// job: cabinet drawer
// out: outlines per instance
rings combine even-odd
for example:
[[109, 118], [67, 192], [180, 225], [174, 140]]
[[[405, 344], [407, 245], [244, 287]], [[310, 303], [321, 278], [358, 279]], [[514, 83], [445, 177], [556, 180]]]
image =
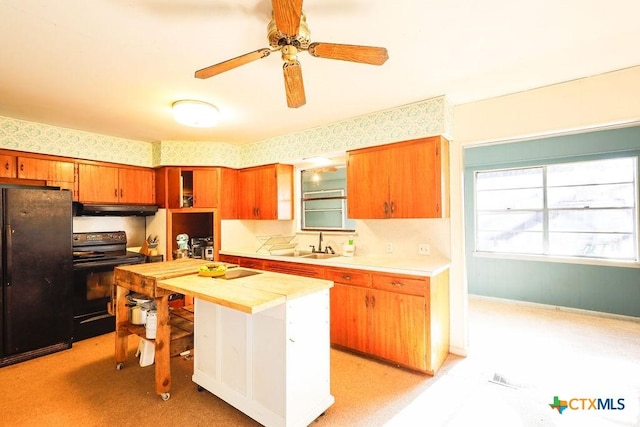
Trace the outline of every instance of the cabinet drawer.
[[234, 256], [221, 254], [219, 256], [219, 261], [233, 264], [239, 264], [239, 258], [238, 256]]
[[427, 286], [429, 282], [428, 278], [394, 275], [386, 275], [374, 274], [372, 277], [372, 287], [376, 289], [415, 295], [424, 295]]
[[268, 261], [264, 261], [264, 270], [301, 276], [316, 278], [324, 278], [324, 267], [316, 266], [305, 264], [288, 262]]
[[334, 281], [336, 283], [340, 283], [358, 286], [368, 287], [370, 282], [370, 274], [366, 272], [357, 270], [341, 269], [325, 269], [325, 279]]
[[260, 269], [260, 270], [264, 269], [264, 261], [262, 260], [250, 258], [239, 257], [238, 262], [239, 266], [249, 268], [256, 269]]

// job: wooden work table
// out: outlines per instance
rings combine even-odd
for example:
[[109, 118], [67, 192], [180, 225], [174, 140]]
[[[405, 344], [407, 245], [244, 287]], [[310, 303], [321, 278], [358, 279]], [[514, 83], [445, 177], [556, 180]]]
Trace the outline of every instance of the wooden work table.
[[[116, 364], [119, 369], [126, 360], [128, 335], [136, 334], [144, 338], [144, 328], [129, 323], [126, 295], [130, 292], [139, 293], [155, 299], [157, 307], [157, 329], [155, 343], [155, 390], [164, 400], [168, 400], [171, 383], [170, 365], [172, 334], [175, 329], [172, 319], [176, 313], [168, 308], [169, 295], [177, 293], [195, 298], [195, 326], [197, 331], [199, 306], [203, 314], [200, 321], [200, 329], [211, 324], [212, 320], [205, 314], [215, 310], [226, 310], [219, 317], [243, 315], [246, 322], [254, 322], [272, 327], [272, 320], [261, 320], [281, 316], [295, 320], [304, 328], [306, 320], [299, 320], [303, 310], [298, 310], [293, 318], [290, 312], [291, 307], [305, 307], [306, 303], [318, 308], [319, 318], [310, 327], [317, 328], [326, 328], [326, 340], [313, 344], [313, 353], [326, 354], [326, 380], [320, 381], [322, 390], [319, 394], [323, 406], [327, 407], [334, 402], [328, 391], [329, 321], [328, 300], [329, 290], [333, 285], [333, 281], [295, 276], [278, 273], [260, 271], [255, 275], [232, 279], [201, 277], [197, 273], [200, 266], [212, 261], [189, 259], [182, 259], [173, 261], [115, 267], [116, 338], [115, 347]], [[224, 398], [224, 390], [217, 390], [214, 375], [207, 371], [194, 374], [194, 382], [197, 376], [201, 380], [198, 384]], [[288, 348], [293, 346], [293, 354], [303, 354], [301, 337], [296, 345], [295, 341], [280, 343], [288, 358], [292, 350]], [[268, 342], [285, 336], [286, 331], [277, 328], [274, 336], [261, 337], [257, 343]], [[247, 409], [240, 404], [239, 408], [255, 418], [251, 411], [258, 404], [249, 401]], [[288, 409], [275, 419], [298, 417]], [[195, 356], [198, 360], [198, 336], [196, 330], [195, 345]], [[200, 344], [204, 351], [214, 351], [206, 344]], [[283, 404], [286, 408], [302, 406], [297, 404]], [[289, 371], [287, 367], [280, 367], [286, 376]], [[240, 268], [227, 271], [253, 270]], [[313, 410], [310, 415], [302, 414], [303, 418], [313, 416]], [[304, 356], [307, 360], [310, 356], [305, 350]], [[319, 334], [307, 334], [312, 338]], [[223, 328], [228, 331], [228, 325]]]
[[[210, 263], [210, 261], [194, 259], [181, 259], [176, 261], [119, 266], [114, 269], [116, 330], [115, 339], [115, 356], [117, 369], [121, 369], [127, 357], [127, 343], [129, 335], [137, 335], [146, 340], [144, 326], [134, 325], [129, 322], [129, 310], [127, 296], [130, 292], [142, 294], [154, 300], [157, 308], [157, 327], [155, 340], [148, 340], [154, 342], [155, 384], [156, 393], [166, 400], [170, 397], [171, 378], [170, 367], [170, 358], [172, 354], [172, 331], [174, 343], [182, 343], [182, 347], [174, 345], [173, 352], [177, 354], [188, 349], [189, 345], [180, 339], [185, 335], [185, 329], [171, 324], [181, 319], [189, 320], [193, 325], [193, 315], [184, 309], [175, 311], [176, 316], [170, 316], [169, 303], [169, 296], [175, 292], [158, 287], [158, 281], [183, 275], [194, 274], [202, 264]], [[193, 336], [191, 329], [190, 338], [192, 344]]]

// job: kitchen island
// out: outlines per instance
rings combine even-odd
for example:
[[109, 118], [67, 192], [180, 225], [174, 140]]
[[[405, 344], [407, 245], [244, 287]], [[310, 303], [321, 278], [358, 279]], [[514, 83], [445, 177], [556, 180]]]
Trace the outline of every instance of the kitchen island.
[[[332, 281], [240, 268], [229, 269], [224, 277], [214, 278], [198, 276], [197, 268], [178, 276], [154, 279], [154, 285], [159, 293], [179, 293], [194, 297], [194, 382], [266, 426], [307, 426], [335, 402], [330, 392], [329, 290], [333, 285]], [[167, 264], [171, 271], [184, 271], [180, 260], [158, 264]], [[137, 266], [128, 266], [121, 270], [119, 285], [125, 272], [131, 273]], [[148, 284], [150, 279], [138, 275], [132, 281]], [[162, 326], [158, 323], [158, 336]]]
[[240, 268], [228, 270], [226, 277], [212, 278], [190, 275], [159, 281], [158, 287], [191, 296], [195, 298], [194, 360], [194, 382], [266, 426], [307, 426], [335, 402], [330, 392], [329, 290], [334, 284], [330, 281]]

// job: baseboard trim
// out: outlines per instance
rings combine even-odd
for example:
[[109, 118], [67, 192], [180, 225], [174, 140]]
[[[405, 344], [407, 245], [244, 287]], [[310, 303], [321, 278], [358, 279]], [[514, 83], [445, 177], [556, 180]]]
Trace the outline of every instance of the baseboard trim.
[[474, 299], [499, 302], [507, 304], [523, 306], [563, 312], [575, 314], [587, 315], [597, 317], [634, 322], [635, 323], [640, 323], [640, 317], [629, 316], [612, 313], [601, 312], [590, 310], [560, 306], [524, 301], [496, 297], [468, 294], [469, 299]]

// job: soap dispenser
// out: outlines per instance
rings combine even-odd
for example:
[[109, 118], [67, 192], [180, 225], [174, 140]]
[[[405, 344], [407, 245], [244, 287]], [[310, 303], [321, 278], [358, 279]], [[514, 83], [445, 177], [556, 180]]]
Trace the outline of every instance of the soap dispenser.
[[350, 235], [349, 238], [348, 243], [343, 244], [343, 251], [342, 255], [346, 257], [353, 257], [354, 255], [355, 250], [354, 235]]

